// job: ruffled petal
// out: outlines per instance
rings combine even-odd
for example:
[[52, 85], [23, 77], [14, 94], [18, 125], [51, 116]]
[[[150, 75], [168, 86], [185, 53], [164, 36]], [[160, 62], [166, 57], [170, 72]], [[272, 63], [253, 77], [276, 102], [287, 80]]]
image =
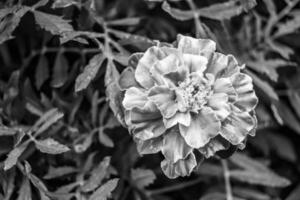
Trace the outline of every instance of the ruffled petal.
[[233, 86], [232, 85], [231, 80], [228, 78], [220, 78], [216, 80], [214, 84], [214, 93], [226, 93], [228, 95], [230, 103], [236, 101], [237, 97], [237, 94]]
[[232, 107], [232, 111], [230, 115], [222, 122], [222, 127], [220, 133], [220, 135], [234, 145], [237, 145], [241, 143], [246, 137], [250, 132], [252, 130], [256, 127], [256, 121], [248, 112], [244, 112], [233, 106]]
[[167, 177], [171, 179], [172, 179], [176, 178], [180, 176], [184, 177], [185, 176], [189, 176], [193, 170], [197, 165], [197, 162], [194, 154], [192, 153], [190, 153], [187, 158], [179, 160], [175, 163], [173, 163], [169, 161], [166, 159], [161, 162], [161, 166], [162, 170]]
[[132, 132], [133, 136], [141, 140], [146, 140], [157, 137], [163, 134], [166, 130], [160, 112], [154, 104], [150, 102], [150, 103], [145, 104], [147, 105], [143, 107], [143, 109], [134, 108], [131, 110], [126, 112], [125, 119], [129, 129]]
[[166, 119], [168, 118], [164, 118], [164, 123], [166, 128], [170, 128], [178, 124], [178, 123], [183, 125], [185, 126], [189, 126], [191, 122], [191, 116], [189, 112], [177, 112], [173, 117]]
[[193, 149], [185, 143], [185, 140], [184, 140], [179, 132], [179, 131], [178, 127], [174, 127], [172, 128], [167, 130], [165, 134], [164, 133], [163, 143], [162, 152], [166, 159], [174, 163], [181, 159], [184, 159], [187, 155], [193, 151]]
[[166, 86], [154, 86], [150, 91], [148, 95], [148, 98], [153, 102], [154, 102], [165, 118], [169, 118], [173, 116], [177, 111], [177, 105], [175, 101], [176, 100], [176, 96], [175, 92], [171, 90]]
[[147, 95], [144, 89], [139, 88], [135, 87], [132, 87], [127, 90], [126, 90], [124, 98], [122, 103], [125, 109], [130, 110], [133, 108], [142, 108], [150, 101], [147, 99]]
[[207, 107], [205, 107], [200, 110], [199, 114], [192, 116], [191, 124], [187, 127], [182, 125], [179, 125], [180, 128], [180, 132], [183, 137], [188, 145], [194, 148], [200, 148], [207, 144], [211, 138], [217, 136], [220, 129], [220, 122], [212, 109]]
[[131, 87], [140, 87], [138, 83], [136, 82], [134, 74], [134, 69], [131, 67], [129, 67], [124, 70], [123, 71], [120, 76], [118, 82], [119, 86], [123, 91], [130, 88]]
[[160, 60], [166, 57], [167, 55], [158, 47], [155, 46], [148, 49], [139, 61], [135, 72], [135, 77], [138, 83], [145, 88], [148, 89], [154, 86], [154, 82], [151, 76], [150, 70], [153, 65]]
[[178, 49], [184, 53], [199, 55], [202, 52], [214, 52], [216, 49], [216, 44], [214, 41], [207, 39], [198, 39], [187, 36], [184, 36], [179, 34], [177, 37], [178, 47]]
[[240, 109], [244, 111], [249, 111], [253, 110], [256, 106], [258, 102], [258, 99], [253, 88], [252, 78], [249, 76], [243, 73], [239, 73], [232, 76], [231, 77], [232, 84], [238, 95], [237, 100], [234, 105], [238, 107]]
[[137, 145], [137, 150], [141, 155], [148, 154], [154, 154], [160, 152], [163, 144], [163, 140], [162, 136], [154, 138], [147, 140], [143, 140], [135, 139], [135, 141]]
[[229, 143], [224, 141], [222, 141], [222, 138], [218, 138], [218, 136], [212, 139], [211, 139], [209, 143], [203, 147], [198, 149], [201, 154], [202, 154], [207, 158], [214, 156], [216, 153], [216, 152], [227, 149], [229, 147]]
[[209, 99], [208, 100], [207, 105], [214, 110], [219, 120], [220, 118], [221, 122], [223, 120], [230, 114], [231, 110], [230, 105], [228, 101], [229, 99], [227, 94], [225, 93], [216, 93], [212, 95], [211, 95]]
[[190, 73], [191, 73], [195, 72], [202, 75], [205, 70], [207, 66], [208, 61], [206, 57], [198, 55], [188, 54], [183, 54], [183, 59], [185, 64], [188, 68]]
[[209, 61], [207, 67], [206, 73], [212, 73], [215, 77], [216, 79], [222, 77], [224, 78], [229, 77], [234, 74], [239, 72], [240, 70], [240, 68], [236, 59], [231, 55], [226, 55], [219, 53], [215, 52], [205, 55], [207, 56]]

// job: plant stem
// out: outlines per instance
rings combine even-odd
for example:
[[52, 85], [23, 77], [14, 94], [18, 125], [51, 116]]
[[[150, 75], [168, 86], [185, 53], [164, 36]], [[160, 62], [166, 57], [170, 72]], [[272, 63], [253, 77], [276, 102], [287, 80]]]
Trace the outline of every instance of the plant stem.
[[163, 194], [161, 193], [166, 193], [174, 191], [183, 189], [187, 187], [190, 187], [202, 181], [204, 179], [200, 178], [197, 178], [197, 179], [189, 181], [182, 183], [181, 183], [167, 187], [166, 187], [159, 189], [148, 191], [147, 192], [147, 193], [149, 196]]
[[231, 185], [230, 182], [230, 173], [228, 167], [227, 161], [223, 159], [221, 161], [223, 167], [224, 175], [225, 182], [226, 192], [226, 200], [233, 200], [232, 191]]

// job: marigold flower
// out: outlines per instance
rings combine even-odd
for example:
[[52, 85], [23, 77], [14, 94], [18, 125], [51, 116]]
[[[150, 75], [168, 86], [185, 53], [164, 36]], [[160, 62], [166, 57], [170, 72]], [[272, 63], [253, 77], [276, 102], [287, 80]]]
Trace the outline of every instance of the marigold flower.
[[197, 165], [197, 154], [207, 158], [214, 155], [218, 151], [227, 149], [229, 144], [236, 145], [242, 147], [247, 135], [254, 133], [257, 123], [254, 111], [258, 101], [254, 91], [251, 77], [241, 72], [241, 67], [232, 55], [226, 55], [216, 52], [216, 44], [210, 39], [197, 39], [190, 37], [178, 35], [177, 42], [173, 45], [155, 46], [151, 47], [144, 53], [139, 53], [132, 55], [129, 61], [130, 67], [124, 70], [119, 79], [120, 88], [125, 91], [122, 103], [125, 111], [125, 121], [136, 143], [140, 154], [150, 154], [161, 152], [165, 158], [161, 163], [162, 170], [170, 178], [189, 175]]

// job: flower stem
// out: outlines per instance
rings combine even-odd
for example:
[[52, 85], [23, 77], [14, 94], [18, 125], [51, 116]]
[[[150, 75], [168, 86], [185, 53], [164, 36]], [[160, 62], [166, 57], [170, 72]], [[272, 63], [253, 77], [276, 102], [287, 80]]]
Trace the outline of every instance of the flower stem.
[[225, 181], [226, 193], [226, 200], [233, 200], [232, 190], [230, 182], [230, 173], [228, 167], [227, 161], [223, 159], [222, 161], [221, 159], [222, 167], [223, 165], [224, 177]]

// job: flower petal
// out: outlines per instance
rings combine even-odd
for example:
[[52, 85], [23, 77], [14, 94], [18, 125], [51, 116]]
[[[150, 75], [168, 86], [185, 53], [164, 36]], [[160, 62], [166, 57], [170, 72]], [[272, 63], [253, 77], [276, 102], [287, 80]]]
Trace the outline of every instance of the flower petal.
[[160, 152], [163, 144], [163, 140], [162, 136], [154, 138], [147, 140], [143, 140], [135, 139], [137, 146], [137, 150], [141, 155], [148, 154], [152, 154]]
[[162, 119], [164, 120], [164, 125], [165, 123], [166, 128], [170, 128], [178, 124], [179, 123], [185, 126], [189, 126], [191, 122], [191, 116], [189, 112], [178, 112], [172, 117], [167, 119], [167, 118]]
[[239, 73], [232, 76], [231, 77], [232, 84], [238, 95], [237, 100], [234, 105], [238, 107], [240, 109], [244, 111], [249, 111], [253, 110], [256, 106], [258, 102], [258, 99], [253, 88], [252, 78], [249, 76], [243, 73]]
[[248, 112], [244, 112], [233, 106], [232, 107], [232, 112], [222, 123], [222, 127], [220, 133], [220, 135], [226, 139], [231, 143], [234, 145], [238, 145], [239, 144], [243, 141], [252, 129], [256, 127], [256, 121]]
[[135, 77], [138, 83], [140, 83], [140, 85], [147, 89], [151, 88], [154, 84], [154, 82], [151, 76], [150, 70], [153, 65], [158, 61], [166, 57], [167, 55], [158, 47], [154, 46], [154, 47], [149, 48], [140, 59], [137, 66], [135, 73]]
[[233, 86], [232, 85], [231, 80], [228, 78], [220, 78], [216, 80], [214, 84], [214, 92], [217, 93], [226, 93], [228, 95], [230, 103], [231, 102], [236, 101], [237, 97], [237, 94]]
[[161, 162], [161, 166], [162, 170], [167, 177], [171, 179], [172, 179], [176, 178], [180, 176], [184, 177], [185, 176], [189, 176], [193, 170], [197, 165], [197, 162], [194, 154], [192, 153], [190, 153], [187, 158], [179, 160], [175, 163], [173, 163], [167, 160], [166, 159]]
[[223, 141], [226, 139], [224, 139], [220, 136], [214, 137], [216, 138], [211, 139], [209, 143], [203, 147], [198, 149], [201, 154], [202, 154], [207, 158], [214, 156], [218, 151], [227, 149], [229, 147], [229, 143], [227, 141]]
[[203, 56], [190, 54], [183, 54], [183, 59], [185, 64], [188, 68], [190, 73], [196, 72], [202, 75], [202, 74], [205, 70], [208, 62], [207, 58]]
[[226, 55], [219, 53], [215, 52], [208, 55], [206, 55], [209, 59], [208, 58], [209, 61], [207, 67], [206, 73], [212, 73], [215, 77], [216, 79], [222, 77], [226, 78], [240, 71], [240, 68], [236, 59], [231, 55]]
[[187, 36], [184, 36], [179, 34], [177, 37], [178, 47], [178, 49], [184, 53], [199, 55], [200, 53], [205, 51], [208, 52], [214, 52], [216, 49], [216, 44], [214, 41], [207, 39], [198, 39]]
[[120, 85], [121, 90], [123, 90], [123, 91], [130, 88], [131, 87], [139, 87], [139, 84], [136, 82], [134, 74], [134, 69], [131, 67], [126, 68], [123, 72], [122, 72], [118, 81], [119, 87]]
[[172, 128], [167, 130], [165, 134], [164, 133], [163, 143], [162, 152], [166, 159], [174, 163], [181, 159], [184, 159], [187, 155], [193, 151], [193, 149], [189, 146], [186, 143], [179, 132], [179, 131], [178, 127], [174, 127]]
[[221, 122], [223, 120], [229, 115], [231, 110], [230, 105], [228, 101], [228, 95], [225, 93], [216, 93], [212, 95], [211, 95], [208, 101], [207, 105], [212, 108], [215, 112], [219, 120], [220, 118]]
[[130, 110], [133, 108], [143, 108], [148, 101], [146, 92], [143, 89], [135, 87], [132, 87], [127, 90], [126, 90], [124, 98], [122, 103], [125, 109]]
[[180, 129], [180, 132], [183, 137], [188, 145], [194, 148], [198, 148], [202, 147], [208, 143], [210, 139], [218, 135], [218, 133], [220, 129], [220, 122], [217, 118], [214, 112], [211, 108], [205, 107], [200, 110], [199, 114], [192, 116], [192, 120], [190, 126], [187, 127], [182, 125], [179, 125]]
[[165, 118], [169, 118], [173, 116], [177, 111], [177, 105], [175, 101], [176, 97], [175, 92], [171, 90], [166, 86], [154, 86], [150, 91], [148, 95], [148, 98], [153, 102], [154, 102]]

